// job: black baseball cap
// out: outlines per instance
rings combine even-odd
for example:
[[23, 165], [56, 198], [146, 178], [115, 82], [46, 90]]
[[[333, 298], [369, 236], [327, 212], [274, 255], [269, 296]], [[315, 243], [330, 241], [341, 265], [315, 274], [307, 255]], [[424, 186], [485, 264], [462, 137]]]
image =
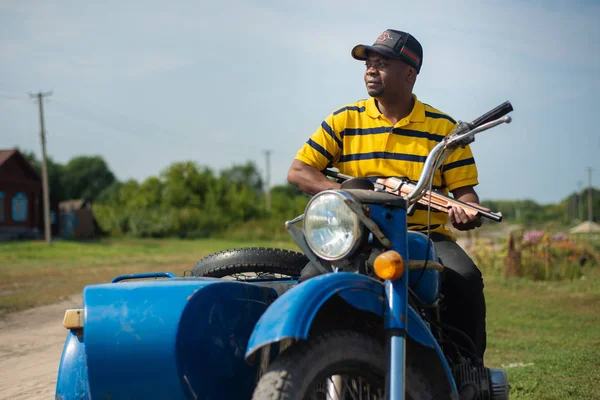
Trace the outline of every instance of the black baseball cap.
[[376, 39], [372, 46], [366, 45], [358, 45], [353, 48], [351, 53], [353, 58], [360, 60], [366, 60], [368, 52], [374, 52], [389, 58], [402, 60], [415, 68], [418, 74], [422, 64], [423, 56], [422, 46], [411, 34], [397, 30], [387, 29]]

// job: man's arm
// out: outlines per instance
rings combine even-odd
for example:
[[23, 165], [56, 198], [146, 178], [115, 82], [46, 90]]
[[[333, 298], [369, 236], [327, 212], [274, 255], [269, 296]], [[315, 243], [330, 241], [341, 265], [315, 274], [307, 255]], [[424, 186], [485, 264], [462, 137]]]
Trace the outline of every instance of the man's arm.
[[328, 178], [317, 169], [299, 160], [294, 160], [289, 169], [287, 177], [288, 182], [296, 186], [302, 191], [310, 195], [313, 195], [321, 191], [329, 189], [339, 189], [341, 185], [328, 179]]
[[[455, 228], [462, 231], [474, 229], [482, 225], [482, 218], [478, 216], [469, 216], [460, 208], [454, 206], [449, 209], [449, 219]], [[456, 189], [452, 191], [454, 198], [461, 201], [475, 205], [488, 211], [492, 211], [482, 206], [479, 203], [479, 198], [472, 186], [464, 186]]]

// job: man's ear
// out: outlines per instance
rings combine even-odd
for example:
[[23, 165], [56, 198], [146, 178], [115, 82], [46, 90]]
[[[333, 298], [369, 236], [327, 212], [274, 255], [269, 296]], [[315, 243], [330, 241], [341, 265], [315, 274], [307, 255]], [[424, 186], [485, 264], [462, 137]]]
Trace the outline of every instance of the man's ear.
[[416, 81], [417, 75], [416, 69], [414, 67], [410, 66], [408, 70], [409, 70], [407, 76], [407, 82], [408, 82], [413, 85], [414, 85]]

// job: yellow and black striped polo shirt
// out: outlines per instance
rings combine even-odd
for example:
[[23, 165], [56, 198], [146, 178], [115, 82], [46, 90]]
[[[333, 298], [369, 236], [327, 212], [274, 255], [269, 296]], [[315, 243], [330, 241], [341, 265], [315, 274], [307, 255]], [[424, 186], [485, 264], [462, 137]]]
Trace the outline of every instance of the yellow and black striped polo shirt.
[[[398, 176], [417, 181], [422, 171], [427, 155], [444, 137], [452, 132], [456, 123], [451, 117], [420, 101], [413, 94], [414, 106], [410, 115], [393, 125], [378, 109], [374, 98], [347, 105], [330, 114], [297, 154], [296, 159], [321, 170], [330, 167], [337, 167], [341, 173], [357, 177], [367, 177]], [[478, 185], [478, 173], [470, 147], [457, 149], [434, 175], [434, 188], [445, 194], [460, 187]], [[425, 231], [428, 222], [426, 207], [418, 205], [414, 214], [408, 218], [409, 229]], [[445, 226], [448, 219], [447, 213], [431, 210], [431, 231], [445, 234], [455, 239]]]

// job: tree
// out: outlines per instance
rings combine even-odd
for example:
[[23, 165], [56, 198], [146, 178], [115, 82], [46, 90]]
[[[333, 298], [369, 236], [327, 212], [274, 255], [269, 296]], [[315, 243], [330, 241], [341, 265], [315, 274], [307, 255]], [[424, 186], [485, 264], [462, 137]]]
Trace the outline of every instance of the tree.
[[114, 181], [113, 183], [106, 188], [100, 193], [96, 199], [96, 202], [112, 206], [121, 206], [121, 190], [124, 184], [118, 181]]
[[[63, 182], [64, 167], [62, 164], [54, 162], [51, 157], [47, 157], [46, 161], [48, 173], [48, 182], [50, 190], [50, 198], [51, 202], [58, 202], [68, 199]], [[42, 174], [41, 169], [41, 162], [32, 151], [24, 151], [19, 149], [19, 151], [36, 171], [41, 178]]]
[[306, 195], [299, 189], [294, 185], [290, 184], [283, 184], [285, 185], [280, 185], [274, 186], [271, 190], [272, 194], [278, 194], [292, 198], [298, 196], [304, 196], [309, 197]]
[[190, 161], [173, 163], [162, 173], [160, 179], [164, 183], [163, 200], [163, 204], [169, 207], [181, 208], [186, 207], [203, 208], [203, 204], [208, 191], [215, 185], [216, 180], [211, 170], [206, 167], [201, 168], [195, 163]]
[[289, 184], [274, 186], [271, 191], [272, 203], [271, 213], [274, 218], [284, 220], [293, 218], [303, 213], [310, 197], [306, 194], [300, 191], [296, 186]]
[[64, 167], [62, 179], [66, 195], [69, 199], [82, 198], [90, 200], [96, 200], [103, 191], [116, 181], [115, 175], [111, 172], [103, 158], [99, 156], [81, 156], [71, 159]]
[[241, 165], [235, 165], [230, 168], [222, 170], [220, 176], [223, 179], [239, 188], [245, 186], [257, 193], [263, 193], [263, 181], [261, 175], [253, 161], [249, 161], [245, 164]]
[[135, 204], [141, 207], [159, 208], [163, 202], [164, 183], [157, 177], [152, 176], [146, 179], [139, 187], [139, 192], [135, 199]]

